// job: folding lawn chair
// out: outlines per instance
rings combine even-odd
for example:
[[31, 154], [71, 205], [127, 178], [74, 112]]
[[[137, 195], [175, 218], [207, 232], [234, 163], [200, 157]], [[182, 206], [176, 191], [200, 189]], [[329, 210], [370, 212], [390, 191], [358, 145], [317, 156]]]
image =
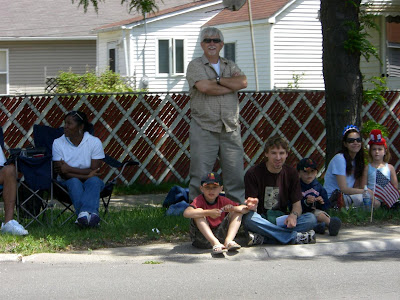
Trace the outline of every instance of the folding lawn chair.
[[[113, 189], [118, 179], [122, 176], [124, 169], [128, 166], [139, 165], [139, 163], [132, 160], [120, 162], [105, 153], [104, 163], [114, 168], [120, 169], [117, 175], [111, 180], [105, 183], [104, 187], [100, 194], [100, 198], [103, 204], [104, 210], [103, 217], [107, 214], [112, 194]], [[54, 128], [43, 125], [34, 125], [33, 131], [35, 147], [45, 147], [47, 152], [51, 155], [53, 140], [63, 135], [63, 128]], [[63, 210], [58, 214], [57, 219], [59, 217], [67, 211], [74, 213], [61, 223], [64, 224], [74, 216], [75, 212], [67, 190], [56, 181], [58, 180], [52, 179], [53, 187], [53, 194], [58, 201], [64, 206]]]
[[44, 153], [44, 149], [31, 149], [26, 151], [25, 149], [24, 156], [18, 155], [15, 161], [17, 171], [23, 174], [22, 178], [18, 180], [17, 203], [17, 218], [19, 222], [25, 223], [25, 228], [36, 221], [44, 226], [44, 222], [49, 225], [49, 219], [46, 214], [47, 210], [52, 209], [52, 188], [51, 175], [52, 171], [51, 156]]

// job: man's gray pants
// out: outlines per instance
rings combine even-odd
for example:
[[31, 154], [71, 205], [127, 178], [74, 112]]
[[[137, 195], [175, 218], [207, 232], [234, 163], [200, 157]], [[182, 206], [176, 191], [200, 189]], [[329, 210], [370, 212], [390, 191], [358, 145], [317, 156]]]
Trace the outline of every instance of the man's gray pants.
[[227, 198], [239, 203], [244, 203], [245, 198], [244, 187], [244, 154], [241, 136], [240, 124], [235, 131], [227, 132], [223, 129], [222, 133], [208, 131], [201, 128], [192, 118], [189, 132], [190, 150], [191, 159], [190, 164], [190, 175], [189, 200], [191, 201], [201, 193], [199, 188], [201, 183], [201, 177], [212, 171], [218, 156], [221, 166], [224, 190]]

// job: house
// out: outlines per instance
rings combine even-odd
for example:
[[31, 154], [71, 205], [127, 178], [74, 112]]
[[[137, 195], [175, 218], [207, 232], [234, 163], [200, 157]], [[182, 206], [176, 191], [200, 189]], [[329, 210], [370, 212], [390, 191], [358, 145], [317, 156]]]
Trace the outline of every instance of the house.
[[[81, 74], [89, 70], [96, 70], [97, 36], [91, 29], [132, 17], [138, 12], [129, 13], [127, 7], [121, 5], [121, 1], [113, 0], [98, 3], [99, 10], [97, 15], [92, 6], [85, 14], [82, 7], [78, 7], [77, 0], [74, 4], [69, 0], [40, 0], [36, 1], [24, 0], [12, 1], [0, 0], [0, 94], [19, 94], [24, 93], [29, 94], [38, 93], [43, 94], [45, 90], [45, 82], [47, 77], [56, 77], [60, 71], [70, 71]], [[158, 0], [155, 2], [164, 7], [176, 6], [181, 1], [175, 0], [163, 1]]]
[[[225, 45], [221, 55], [236, 61], [248, 78], [248, 90], [265, 90], [295, 88], [317, 90], [324, 90], [322, 66], [322, 32], [319, 18], [320, 0], [251, 0], [254, 46], [253, 50], [248, 10], [248, 0], [239, 11], [224, 10], [222, 1], [210, 0], [197, 0], [151, 14], [144, 19], [140, 16], [104, 26], [94, 30], [98, 35], [97, 67], [101, 70], [113, 68], [122, 75], [135, 78], [138, 88], [146, 88], [150, 91], [187, 91], [188, 87], [185, 78], [185, 71], [188, 63], [195, 57], [202, 55], [199, 38], [200, 30], [207, 26], [215, 26], [223, 32], [225, 39]], [[383, 61], [390, 61], [388, 65], [381, 66], [378, 61], [362, 62], [362, 70], [366, 77], [386, 75], [389, 89], [398, 89], [398, 68], [400, 61], [393, 53], [399, 50], [395, 35], [384, 30], [380, 32], [371, 32], [372, 40], [380, 52]], [[369, 11], [377, 15], [380, 25], [398, 32], [396, 28], [385, 21], [388, 15], [396, 15], [400, 10], [393, 6], [389, 9], [383, 2], [391, 3], [396, 1], [376, 1]]]

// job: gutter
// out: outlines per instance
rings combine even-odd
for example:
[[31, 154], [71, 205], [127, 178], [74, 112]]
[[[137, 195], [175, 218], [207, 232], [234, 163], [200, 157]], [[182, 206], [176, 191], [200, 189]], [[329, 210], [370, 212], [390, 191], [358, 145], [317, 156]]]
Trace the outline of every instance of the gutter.
[[95, 36], [78, 36], [74, 37], [0, 37], [0, 41], [14, 42], [25, 41], [50, 41], [71, 40], [95, 40], [98, 38]]

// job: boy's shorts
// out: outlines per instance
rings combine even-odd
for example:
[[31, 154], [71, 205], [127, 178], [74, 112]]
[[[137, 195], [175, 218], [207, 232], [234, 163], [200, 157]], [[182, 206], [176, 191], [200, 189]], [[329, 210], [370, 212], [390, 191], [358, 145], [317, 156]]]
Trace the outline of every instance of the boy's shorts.
[[[212, 248], [211, 244], [210, 243], [204, 236], [200, 231], [196, 225], [193, 219], [191, 219], [190, 226], [190, 231], [189, 231], [193, 247], [194, 246], [195, 247], [204, 249], [208, 249]], [[219, 226], [215, 228], [211, 228], [212, 231], [214, 235], [219, 241], [223, 243], [226, 237], [228, 230], [230, 222], [230, 218], [228, 213], [223, 220], [219, 225]]]

